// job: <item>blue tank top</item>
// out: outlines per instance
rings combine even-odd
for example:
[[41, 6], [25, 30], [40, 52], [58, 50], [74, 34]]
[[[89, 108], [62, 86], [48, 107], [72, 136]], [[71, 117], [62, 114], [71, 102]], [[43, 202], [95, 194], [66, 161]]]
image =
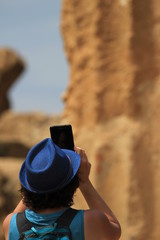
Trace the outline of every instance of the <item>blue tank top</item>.
[[[47, 225], [55, 222], [55, 220], [66, 210], [60, 210], [62, 211], [46, 214], [40, 214], [28, 209], [24, 211], [26, 212], [25, 213], [26, 217], [29, 221], [39, 225]], [[83, 210], [79, 210], [75, 217], [70, 225], [70, 227], [72, 234], [73, 240], [84, 240], [84, 212]], [[9, 240], [18, 240], [19, 238], [19, 234], [16, 223], [16, 214], [14, 214], [11, 219], [10, 223], [9, 232]]]

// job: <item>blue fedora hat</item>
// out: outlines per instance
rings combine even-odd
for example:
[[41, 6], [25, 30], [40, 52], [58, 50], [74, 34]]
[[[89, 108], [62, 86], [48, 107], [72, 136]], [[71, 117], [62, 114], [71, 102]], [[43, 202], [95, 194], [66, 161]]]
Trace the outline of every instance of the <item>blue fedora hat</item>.
[[76, 152], [69, 150], [65, 149], [61, 149], [56, 145], [53, 142], [51, 138], [46, 138], [31, 148], [27, 155], [25, 160], [22, 165], [19, 174], [19, 178], [21, 183], [23, 187], [32, 192], [38, 193], [53, 192], [60, 190], [64, 187], [70, 182], [77, 172], [79, 168], [80, 164], [80, 156]]

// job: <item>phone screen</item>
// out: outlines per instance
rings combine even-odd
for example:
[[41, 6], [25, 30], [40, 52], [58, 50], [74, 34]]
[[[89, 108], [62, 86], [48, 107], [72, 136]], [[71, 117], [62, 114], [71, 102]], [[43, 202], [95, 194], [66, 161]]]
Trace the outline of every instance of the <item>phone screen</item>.
[[72, 130], [72, 126], [70, 125], [55, 125], [57, 126], [52, 126], [50, 127], [50, 131], [51, 137], [53, 142], [61, 148], [66, 149], [74, 150], [74, 142]]

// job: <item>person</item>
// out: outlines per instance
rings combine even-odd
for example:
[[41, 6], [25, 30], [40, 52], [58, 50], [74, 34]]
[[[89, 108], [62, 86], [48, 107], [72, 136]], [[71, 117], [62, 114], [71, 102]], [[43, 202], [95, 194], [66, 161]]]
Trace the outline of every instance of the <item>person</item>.
[[58, 216], [60, 216], [65, 211], [72, 206], [75, 192], [79, 186], [79, 188], [89, 208], [86, 210], [78, 210], [70, 225], [73, 240], [118, 240], [121, 235], [121, 229], [120, 224], [115, 216], [107, 204], [98, 193], [92, 184], [89, 178], [91, 167], [86, 154], [84, 150], [78, 147], [75, 147], [75, 151], [61, 149], [52, 142], [51, 138], [46, 138], [31, 148], [27, 155], [25, 160], [22, 165], [19, 174], [19, 178], [21, 185], [21, 190], [22, 198], [13, 212], [6, 217], [3, 222], [3, 228], [5, 239], [14, 240], [19, 239], [19, 233], [17, 228], [16, 217], [17, 213], [24, 212], [27, 219], [31, 222], [38, 224], [39, 226], [54, 222]]

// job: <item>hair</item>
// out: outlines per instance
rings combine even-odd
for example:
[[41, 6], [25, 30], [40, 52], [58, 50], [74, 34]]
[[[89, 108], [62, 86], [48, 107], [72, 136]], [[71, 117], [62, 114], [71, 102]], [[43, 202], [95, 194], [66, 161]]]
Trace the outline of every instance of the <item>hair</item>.
[[29, 208], [33, 210], [47, 209], [52, 208], [65, 207], [69, 207], [73, 205], [73, 200], [74, 194], [79, 186], [79, 183], [78, 174], [76, 174], [69, 184], [58, 191], [49, 193], [35, 193], [28, 190], [21, 185], [21, 189], [20, 190], [22, 197], [23, 203]]

